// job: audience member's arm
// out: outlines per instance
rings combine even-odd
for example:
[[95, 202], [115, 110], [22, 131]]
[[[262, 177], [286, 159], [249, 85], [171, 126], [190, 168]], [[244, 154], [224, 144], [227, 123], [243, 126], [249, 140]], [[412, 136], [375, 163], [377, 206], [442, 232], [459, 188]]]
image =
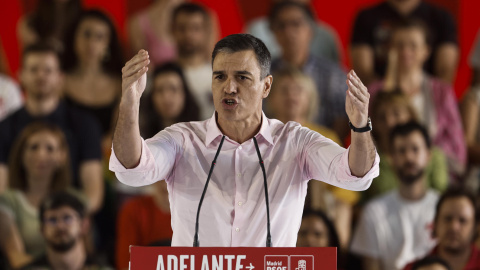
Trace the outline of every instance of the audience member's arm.
[[103, 203], [104, 191], [104, 183], [102, 175], [102, 166], [100, 160], [91, 160], [82, 162], [80, 166], [80, 180], [82, 184], [84, 194], [88, 201], [88, 209], [90, 213], [94, 213], [98, 211], [102, 207]]
[[27, 22], [27, 16], [23, 16], [19, 21], [17, 25], [17, 37], [19, 41], [20, 44], [19, 44], [21, 48], [25, 48], [27, 46], [36, 42], [38, 38], [37, 36], [28, 25]]
[[352, 64], [353, 68], [360, 78], [365, 85], [368, 85], [377, 79], [375, 77], [374, 64], [374, 52], [371, 46], [364, 44], [360, 44], [358, 45], [352, 45], [350, 52]]
[[8, 168], [6, 164], [4, 164], [0, 163], [0, 194], [4, 192], [8, 187]]
[[10, 264], [13, 269], [17, 269], [23, 266], [31, 261], [31, 255], [26, 254], [24, 246], [17, 228], [16, 227], [10, 216], [5, 213], [5, 212], [0, 210], [0, 245], [1, 249], [7, 258]]
[[435, 62], [434, 71], [436, 76], [446, 82], [452, 84], [454, 80], [458, 63], [459, 55], [459, 50], [457, 45], [453, 43], [447, 43], [442, 45], [436, 50], [435, 55], [434, 64]]
[[148, 53], [144, 50], [140, 50], [130, 61], [128, 61], [122, 70], [122, 96], [119, 108], [119, 115], [113, 138], [113, 146], [116, 156], [125, 168], [134, 168], [139, 164], [141, 155], [141, 138], [139, 128], [139, 109], [140, 99], [146, 85], [146, 73], [148, 69], [149, 59]]
[[464, 127], [468, 153], [468, 162], [476, 164], [480, 164], [480, 145], [476, 140], [476, 136], [478, 128], [478, 124], [479, 118], [478, 119], [479, 108], [478, 99], [470, 90], [465, 96], [462, 103], [460, 108]]

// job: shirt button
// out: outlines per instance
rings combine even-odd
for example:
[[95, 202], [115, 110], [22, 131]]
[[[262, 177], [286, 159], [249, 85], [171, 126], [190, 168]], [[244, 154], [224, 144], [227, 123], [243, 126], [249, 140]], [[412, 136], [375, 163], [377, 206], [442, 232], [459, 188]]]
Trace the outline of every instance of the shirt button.
[[237, 173], [237, 176], [240, 177], [241, 177], [242, 174], [241, 173]]
[[238, 205], [241, 206], [243, 205], [243, 202], [238, 202]]
[[239, 146], [238, 149], [241, 150], [242, 150], [242, 146]]
[[240, 230], [238, 227], [234, 230], [237, 232], [241, 231]]

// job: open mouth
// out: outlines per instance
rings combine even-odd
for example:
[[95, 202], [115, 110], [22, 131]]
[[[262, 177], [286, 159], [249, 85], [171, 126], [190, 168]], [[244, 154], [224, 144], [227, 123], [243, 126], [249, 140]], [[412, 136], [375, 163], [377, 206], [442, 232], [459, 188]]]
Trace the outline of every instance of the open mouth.
[[225, 106], [226, 104], [226, 107], [230, 108], [234, 107], [239, 103], [234, 99], [223, 99], [222, 102]]

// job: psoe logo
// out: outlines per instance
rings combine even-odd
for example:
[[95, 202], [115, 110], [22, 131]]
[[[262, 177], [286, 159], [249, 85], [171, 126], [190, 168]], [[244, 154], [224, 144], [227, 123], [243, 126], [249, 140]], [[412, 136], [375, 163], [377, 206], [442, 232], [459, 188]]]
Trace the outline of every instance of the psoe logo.
[[314, 270], [314, 257], [311, 255], [265, 255], [265, 265], [264, 270]]

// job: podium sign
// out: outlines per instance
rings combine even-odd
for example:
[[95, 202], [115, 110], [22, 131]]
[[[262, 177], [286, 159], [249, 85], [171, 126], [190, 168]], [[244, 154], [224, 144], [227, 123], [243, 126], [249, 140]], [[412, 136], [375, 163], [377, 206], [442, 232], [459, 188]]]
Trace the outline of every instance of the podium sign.
[[245, 247], [152, 247], [130, 246], [130, 269], [133, 270], [336, 270], [337, 261], [336, 260], [336, 248], [331, 247], [327, 248], [267, 248]]

